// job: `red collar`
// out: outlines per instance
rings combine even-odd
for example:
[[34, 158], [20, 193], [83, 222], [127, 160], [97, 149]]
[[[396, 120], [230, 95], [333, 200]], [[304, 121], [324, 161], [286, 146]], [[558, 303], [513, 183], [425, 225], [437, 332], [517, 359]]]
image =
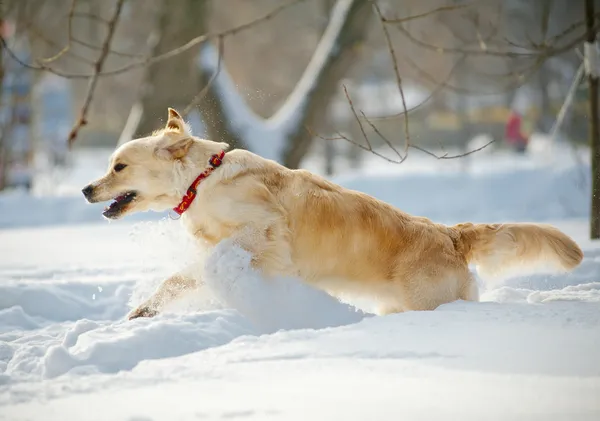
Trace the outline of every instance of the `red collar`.
[[173, 208], [176, 213], [180, 215], [184, 213], [189, 207], [195, 198], [197, 193], [197, 187], [203, 179], [207, 178], [214, 170], [222, 164], [222, 161], [226, 151], [222, 151], [218, 154], [212, 155], [208, 162], [210, 166], [201, 173], [192, 183], [188, 188], [186, 193], [177, 207]]

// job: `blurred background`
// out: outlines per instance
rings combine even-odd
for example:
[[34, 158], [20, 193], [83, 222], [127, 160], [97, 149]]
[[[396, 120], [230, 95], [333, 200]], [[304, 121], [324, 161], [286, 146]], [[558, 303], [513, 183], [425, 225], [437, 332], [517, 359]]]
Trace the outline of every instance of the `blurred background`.
[[[196, 135], [233, 144], [295, 168], [307, 168], [350, 187], [363, 190], [414, 213], [447, 221], [470, 219], [539, 219], [590, 218], [590, 236], [600, 237], [600, 183], [598, 175], [597, 51], [595, 42], [600, 13], [600, 2], [591, 0], [142, 0], [5, 0], [0, 3], [1, 40], [0, 81], [0, 227], [100, 220], [98, 209], [86, 206], [79, 189], [106, 169], [107, 158], [117, 145], [163, 127], [168, 106], [178, 109], [189, 121]], [[584, 55], [591, 58], [586, 72]]]

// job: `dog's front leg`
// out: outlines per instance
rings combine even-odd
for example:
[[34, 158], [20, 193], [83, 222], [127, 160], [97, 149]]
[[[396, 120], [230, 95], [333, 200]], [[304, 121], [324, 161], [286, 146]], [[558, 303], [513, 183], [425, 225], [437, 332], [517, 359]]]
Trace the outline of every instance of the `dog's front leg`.
[[189, 291], [200, 287], [202, 283], [189, 276], [177, 273], [164, 281], [150, 298], [127, 315], [129, 320], [141, 317], [152, 317], [156, 315], [170, 303], [176, 300]]

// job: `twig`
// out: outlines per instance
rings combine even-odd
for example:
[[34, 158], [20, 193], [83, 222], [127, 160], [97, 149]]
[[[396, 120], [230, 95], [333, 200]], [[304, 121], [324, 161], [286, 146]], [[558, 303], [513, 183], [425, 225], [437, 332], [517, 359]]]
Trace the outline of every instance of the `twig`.
[[73, 36], [72, 25], [73, 18], [77, 2], [77, 0], [72, 0], [71, 6], [69, 11], [67, 24], [68, 26], [68, 40], [66, 45], [55, 55], [48, 58], [42, 58], [38, 60], [41, 62], [46, 63], [50, 63], [58, 59], [66, 53], [70, 49]]
[[[542, 42], [542, 45], [551, 45], [559, 40], [564, 38], [576, 30], [584, 26], [586, 21], [582, 20], [572, 24], [563, 30], [559, 34], [554, 35]], [[541, 48], [537, 43], [532, 46], [527, 46], [519, 44], [504, 37], [504, 41], [510, 45], [514, 47], [526, 50], [531, 49], [537, 49]], [[596, 19], [600, 17], [600, 13], [596, 13], [595, 16]]]
[[217, 43], [218, 45], [218, 57], [217, 66], [214, 72], [209, 80], [199, 93], [193, 98], [191, 102], [187, 105], [183, 111], [183, 115], [184, 117], [196, 106], [200, 103], [207, 93], [210, 88], [213, 84], [218, 76], [220, 72], [221, 68], [222, 57], [224, 48], [224, 37], [220, 36]]
[[409, 145], [411, 147], [427, 154], [428, 155], [440, 160], [453, 159], [461, 158], [472, 154], [480, 151], [486, 148], [496, 141], [493, 139], [481, 147], [459, 154], [455, 155], [450, 155], [446, 154], [439, 156], [425, 149], [415, 145]]
[[454, 159], [464, 157], [484, 149], [495, 142], [493, 140], [478, 148], [456, 155], [448, 155], [448, 152], [442, 155], [438, 155], [426, 149], [413, 144], [409, 142], [405, 142], [405, 150], [403, 155], [393, 146], [392, 142], [387, 139], [373, 123], [361, 112], [365, 121], [367, 122], [374, 131], [388, 146], [398, 157], [400, 159], [396, 160], [386, 157], [373, 149], [368, 137], [359, 119], [355, 110], [354, 105], [347, 91], [345, 86], [343, 86], [350, 107], [357, 120], [363, 136], [368, 146], [366, 147], [358, 143], [339, 133], [337, 133], [339, 137], [332, 139], [344, 139], [360, 147], [364, 150], [372, 153], [393, 163], [400, 164], [408, 158], [408, 149], [411, 148], [421, 151], [437, 159]]
[[63, 72], [42, 64], [34, 65], [29, 64], [19, 59], [9, 47], [4, 37], [0, 36], [0, 44], [5, 47], [10, 57], [22, 66], [31, 70], [46, 71], [53, 73], [64, 78], [77, 79], [84, 79], [108, 76], [120, 74], [138, 68], [152, 65], [178, 55], [210, 39], [229, 36], [237, 34], [251, 28], [256, 25], [262, 23], [271, 19], [286, 9], [305, 0], [290, 0], [290, 1], [275, 8], [266, 14], [256, 19], [224, 31], [212, 33], [208, 33], [194, 38], [179, 47], [159, 55], [136, 62], [130, 63], [119, 68], [101, 72], [95, 72], [91, 74], [75, 74]]
[[[413, 148], [437, 159], [454, 159], [464, 157], [484, 149], [494, 142], [493, 140], [478, 148], [456, 155], [449, 155], [446, 153], [443, 155], [438, 155], [421, 147], [411, 144], [408, 123], [408, 111], [402, 85], [402, 78], [400, 75], [397, 59], [392, 41], [386, 26], [385, 20], [377, 3], [372, 1], [373, 7], [380, 20], [384, 34], [392, 60], [397, 87], [400, 93], [404, 110], [403, 112], [405, 123], [405, 135], [404, 150], [402, 154], [393, 144], [370, 120], [362, 111], [360, 113], [363, 118], [359, 117], [351, 97], [345, 85], [342, 85], [348, 103], [350, 107], [351, 111], [357, 122], [366, 146], [338, 132], [336, 137], [327, 138], [313, 134], [309, 127], [306, 128], [312, 136], [320, 138], [327, 141], [336, 140], [344, 140], [391, 163], [402, 164], [408, 157], [408, 152], [409, 148]], [[398, 160], [388, 157], [373, 149], [373, 147], [363, 125], [363, 121], [367, 122], [371, 128], [397, 156]], [[465, 59], [467, 55], [463, 55], [457, 63]], [[455, 63], [450, 73], [457, 67]], [[450, 10], [448, 7], [443, 10]]]
[[74, 18], [81, 18], [95, 21], [99, 23], [106, 24], [108, 24], [108, 21], [97, 15], [92, 13], [84, 12], [75, 12], [73, 15]]
[[376, 1], [372, 2], [375, 11], [380, 20], [381, 24], [392, 60], [397, 85], [401, 98], [404, 110], [405, 130], [405, 154], [404, 158], [405, 160], [408, 153], [408, 147], [410, 143], [409, 122], [406, 101], [402, 85], [402, 79], [400, 75], [396, 56], [393, 44], [385, 23], [384, 18]]
[[[39, 39], [45, 43], [52, 47], [59, 47], [59, 44], [53, 40], [48, 38], [37, 29], [34, 27], [32, 27], [27, 29], [32, 40], [35, 39]], [[68, 57], [76, 61], [92, 66], [94, 62], [91, 60], [79, 54], [72, 50], [71, 50], [66, 53]]]
[[[444, 88], [450, 91], [463, 95], [473, 95], [482, 96], [495, 95], [507, 92], [516, 88], [521, 85], [533, 75], [539, 68], [544, 61], [543, 57], [538, 57], [531, 67], [524, 69], [517, 75], [508, 75], [517, 78], [517, 81], [510, 82], [505, 85], [489, 91], [480, 91], [453, 85], [449, 83], [449, 78], [441, 82], [436, 81], [435, 77], [416, 64], [409, 56], [405, 57], [405, 62], [421, 76], [430, 83], [435, 85], [439, 88]], [[466, 54], [461, 57], [462, 61], [466, 59]], [[482, 71], [478, 73], [485, 75]], [[503, 75], [493, 75], [497, 77]]]
[[9, 57], [23, 67], [31, 70], [44, 71], [69, 79], [86, 79], [91, 77], [94, 75], [85, 75], [71, 74], [57, 70], [49, 66], [39, 63], [37, 65], [33, 65], [26, 62], [19, 58], [9, 45], [5, 38], [2, 36], [0, 36], [0, 44]]
[[[494, 95], [508, 91], [523, 83], [523, 79], [528, 79], [535, 72], [544, 56], [533, 56], [536, 60], [529, 72], [525, 68], [519, 73], [517, 81], [507, 83], [506, 85], [494, 90], [485, 92], [481, 92], [463, 87], [455, 86], [449, 83], [450, 75], [442, 82], [438, 83], [435, 78], [423, 69], [412, 60], [409, 55], [404, 58], [407, 64], [428, 81], [436, 86], [436, 90], [443, 88], [466, 95]], [[487, 51], [493, 37], [498, 33], [499, 23], [494, 24], [491, 30], [484, 38], [479, 31], [478, 14], [473, 17], [468, 19], [475, 27], [477, 42], [483, 52]], [[458, 54], [463, 50], [459, 63], [467, 59], [468, 50], [452, 48], [452, 52]], [[459, 37], [450, 25], [445, 24], [449, 31], [456, 37], [467, 43], [467, 41]], [[502, 5], [500, 3], [496, 15], [501, 15]], [[384, 21], [389, 22], [386, 18], [382, 16]], [[431, 49], [438, 48], [430, 45]], [[405, 28], [401, 30], [407, 32]], [[442, 52], [446, 51], [445, 47]], [[439, 53], [441, 51], [435, 50]]]
[[372, 146], [367, 135], [364, 129], [364, 127], [360, 119], [359, 119], [351, 98], [349, 94], [345, 85], [342, 85], [348, 102], [350, 106], [352, 112], [354, 116], [357, 121], [363, 137], [368, 146], [368, 150], [372, 150]]
[[318, 135], [311, 131], [309, 127], [305, 126], [308, 132], [314, 137], [319, 138], [326, 141], [344, 140], [360, 148], [361, 149], [381, 158], [391, 163], [398, 164], [404, 161], [402, 160], [395, 160], [388, 157], [382, 154], [376, 150], [365, 146], [342, 134], [336, 131], [336, 137], [326, 137]]
[[400, 162], [404, 161], [406, 159], [407, 155], [406, 153], [404, 157], [400, 154], [400, 152], [396, 150], [391, 142], [387, 137], [383, 135], [379, 129], [367, 118], [365, 114], [361, 110], [361, 114], [366, 122], [369, 124], [372, 129], [396, 154], [400, 160]]
[[436, 84], [435, 88], [431, 90], [431, 91], [425, 99], [418, 104], [411, 108], [405, 111], [400, 112], [392, 115], [375, 117], [371, 116], [369, 120], [385, 120], [397, 118], [405, 114], [409, 114], [414, 111], [418, 109], [424, 105], [429, 101], [443, 88], [447, 86], [448, 82], [452, 77], [454, 72], [459, 66], [466, 58], [466, 56], [462, 56], [453, 64], [450, 70], [444, 79], [444, 80]]
[[[103, 46], [97, 46], [86, 41], [73, 37], [71, 41], [74, 43], [78, 44], [91, 50], [101, 50]], [[128, 53], [115, 50], [111, 49], [108, 53], [117, 56], [132, 58], [136, 58], [139, 59], [144, 57], [144, 55], [140, 54]]]
[[418, 14], [401, 18], [384, 18], [383, 21], [387, 23], [404, 23], [410, 21], [424, 18], [437, 13], [455, 10], [464, 8], [469, 7], [475, 4], [475, 2], [470, 2], [472, 3], [458, 4], [454, 5], [442, 6], [432, 10]]
[[552, 6], [553, 0], [546, 0], [542, 5], [541, 27], [542, 39], [546, 38], [548, 32], [550, 13]]
[[114, 13], [108, 24], [108, 32], [97, 61], [95, 64], [95, 72], [89, 83], [83, 107], [81, 109], [79, 118], [76, 124], [71, 131], [69, 135], [68, 142], [69, 147], [71, 147], [75, 140], [81, 127], [87, 124], [87, 116], [98, 80], [98, 76], [101, 72], [110, 49], [110, 45], [112, 41], [120, 14], [125, 0], [117, 0]]
[[[558, 55], [570, 50], [585, 40], [585, 34], [581, 35], [562, 46], [558, 47], [547, 46], [543, 48], [537, 49], [540, 51], [530, 50], [526, 52], [506, 51], [500, 51], [488, 49], [484, 50], [476, 49], [469, 49], [450, 47], [442, 47], [433, 45], [423, 41], [415, 37], [400, 24], [394, 24], [395, 28], [409, 39], [412, 43], [429, 50], [442, 54], [461, 54], [487, 56], [505, 57], [514, 58], [523, 58], [548, 57]], [[597, 22], [594, 28], [598, 29], [600, 26]]]
[[[350, 108], [360, 128], [363, 138], [367, 144], [366, 146], [336, 131], [336, 137], [325, 137], [314, 133], [309, 127], [305, 125], [306, 129], [312, 137], [316, 137], [326, 141], [344, 140], [358, 147], [363, 150], [371, 153], [389, 162], [398, 164], [403, 162], [406, 158], [406, 156], [403, 157], [395, 147], [389, 143], [390, 148], [398, 155], [399, 159], [397, 160], [388, 157], [382, 154], [373, 148], [362, 124], [361, 120], [358, 116], [352, 100], [345, 85], [342, 85]], [[387, 142], [387, 139], [381, 135], [383, 139]]]
[[[402, 156], [398, 150], [394, 147], [392, 143], [380, 134], [380, 135], [392, 150], [399, 158], [398, 160], [390, 158], [372, 148], [372, 147], [369, 141], [367, 146], [363, 145], [344, 135], [338, 132], [335, 132], [337, 136], [333, 137], [326, 137], [315, 133], [307, 126], [305, 126], [306, 130], [314, 137], [327, 141], [342, 140], [346, 141], [358, 147], [363, 150], [394, 164], [402, 164], [407, 158], [407, 156]], [[481, 147], [459, 154], [453, 155], [446, 153], [442, 155], [438, 155], [424, 148], [409, 143], [409, 147], [420, 151], [438, 160], [445, 160], [456, 159], [464, 157], [480, 151], [486, 148], [496, 141], [492, 140]], [[366, 119], [374, 130], [375, 126]]]
[[155, 64], [180, 54], [210, 39], [220, 37], [231, 36], [248, 29], [258, 24], [269, 20], [289, 7], [306, 0], [292, 0], [289, 2], [279, 6], [261, 17], [249, 22], [218, 33], [210, 33], [196, 37], [179, 47], [159, 55], [140, 62], [134, 63], [109, 71], [103, 73], [103, 75], [113, 75], [125, 72], [136, 68]]

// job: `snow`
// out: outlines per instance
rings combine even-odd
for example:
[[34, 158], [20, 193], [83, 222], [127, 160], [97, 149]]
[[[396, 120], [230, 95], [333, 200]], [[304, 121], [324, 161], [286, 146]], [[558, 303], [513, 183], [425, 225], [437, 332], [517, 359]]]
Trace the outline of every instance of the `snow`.
[[[481, 303], [453, 302], [429, 312], [414, 312], [378, 317], [369, 314], [368, 303], [355, 303], [360, 309], [338, 301], [293, 279], [265, 280], [249, 266], [250, 256], [227, 240], [201, 254], [178, 222], [155, 214], [144, 214], [147, 220], [102, 221], [97, 207], [85, 204], [78, 189], [104, 168], [105, 161], [96, 164], [98, 152], [78, 154], [75, 166], [52, 192], [41, 184], [33, 196], [11, 191], [0, 196], [0, 420], [117, 420], [276, 419], [415, 420], [446, 419], [477, 420], [597, 420], [600, 416], [600, 242], [588, 240], [588, 158], [576, 159], [565, 149], [560, 161], [549, 161], [541, 154], [519, 157], [497, 151], [473, 156], [466, 171], [457, 161], [437, 161], [414, 154], [400, 168], [369, 158], [363, 171], [339, 175], [335, 181], [367, 192], [410, 211], [451, 223], [460, 220], [522, 220], [550, 222], [574, 237], [585, 251], [584, 263], [570, 274], [517, 276], [492, 284], [480, 282]], [[123, 320], [128, 311], [147, 297], [161, 280], [184, 267], [202, 272], [206, 287], [173, 304], [166, 312], [152, 319]]]
[[[407, 174], [400, 179], [393, 174], [374, 174], [368, 177], [351, 175], [337, 179], [341, 184], [352, 189], [371, 192], [375, 197], [393, 204], [407, 212], [425, 216], [443, 222], [461, 222], [467, 219], [479, 222], [488, 222], [494, 220], [523, 220], [532, 219], [539, 220], [586, 217], [589, 215], [589, 165], [581, 167], [576, 166], [547, 168], [516, 168], [510, 172], [503, 171], [478, 173], [481, 168], [473, 168], [470, 172], [442, 171], [427, 174], [419, 173]], [[578, 186], [583, 173], [585, 185]]]

